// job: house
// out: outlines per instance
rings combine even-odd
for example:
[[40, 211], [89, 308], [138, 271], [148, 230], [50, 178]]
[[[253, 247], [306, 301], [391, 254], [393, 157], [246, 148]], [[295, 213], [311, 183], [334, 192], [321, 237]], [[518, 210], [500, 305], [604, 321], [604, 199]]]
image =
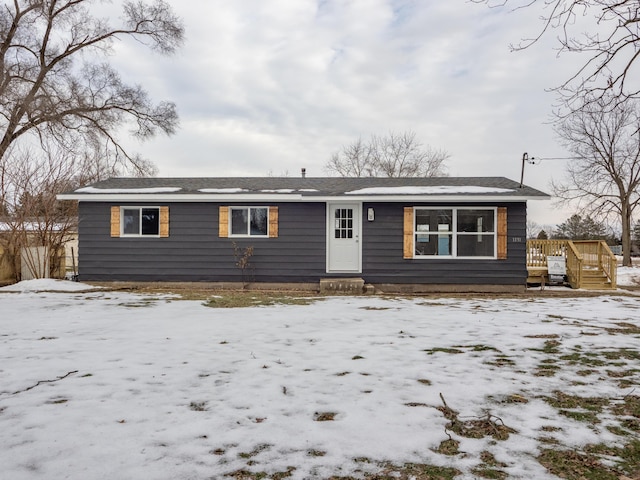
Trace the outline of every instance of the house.
[[523, 291], [527, 279], [526, 252], [526, 201], [550, 198], [547, 194], [502, 177], [384, 178], [263, 178], [114, 178], [60, 195], [58, 199], [79, 201], [79, 281], [253, 282], [263, 284], [311, 284], [355, 277], [384, 290], [394, 289], [413, 292], [440, 291]]

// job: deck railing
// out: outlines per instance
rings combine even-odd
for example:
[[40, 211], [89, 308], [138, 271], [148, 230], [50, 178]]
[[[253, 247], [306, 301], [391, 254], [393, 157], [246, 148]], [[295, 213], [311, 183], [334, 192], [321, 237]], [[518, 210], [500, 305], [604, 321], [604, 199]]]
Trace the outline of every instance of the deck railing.
[[579, 288], [581, 279], [582, 265], [582, 258], [579, 252], [571, 242], [567, 240], [542, 240], [535, 239], [527, 241], [527, 268], [531, 267], [541, 269], [547, 269], [547, 256], [560, 256], [565, 257], [566, 261], [567, 278], [570, 285], [574, 288]]
[[527, 240], [527, 267], [547, 267], [547, 256], [566, 256], [567, 240], [535, 240]]
[[617, 265], [615, 256], [604, 241], [596, 240], [573, 241], [569, 240], [543, 240], [533, 239], [527, 241], [527, 268], [532, 270], [539, 269], [547, 269], [547, 256], [564, 256], [566, 260], [567, 278], [570, 285], [574, 288], [580, 288], [583, 277], [583, 272], [590, 269], [603, 271], [611, 283], [612, 288], [616, 288], [616, 277]]
[[578, 249], [576, 247], [571, 241], [567, 241], [567, 253], [566, 257], [567, 279], [572, 288], [580, 288], [582, 280], [582, 275], [584, 264], [584, 260]]

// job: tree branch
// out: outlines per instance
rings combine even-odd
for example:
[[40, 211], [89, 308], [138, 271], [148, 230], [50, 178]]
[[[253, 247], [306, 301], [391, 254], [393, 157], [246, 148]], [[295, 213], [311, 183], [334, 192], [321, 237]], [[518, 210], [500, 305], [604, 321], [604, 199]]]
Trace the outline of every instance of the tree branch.
[[42, 380], [31, 386], [24, 389], [13, 392], [12, 395], [17, 395], [15, 394], [23, 393], [37, 387], [38, 386], [45, 383], [51, 383], [59, 381], [73, 374], [78, 373], [78, 370], [74, 370], [76, 371], [71, 371], [65, 374], [66, 375], [59, 376], [54, 379], [46, 380]]

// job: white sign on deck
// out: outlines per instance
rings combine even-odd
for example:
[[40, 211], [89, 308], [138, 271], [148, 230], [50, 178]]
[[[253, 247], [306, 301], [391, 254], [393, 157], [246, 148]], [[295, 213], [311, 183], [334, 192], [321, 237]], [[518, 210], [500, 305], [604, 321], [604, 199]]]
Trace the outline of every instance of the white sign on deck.
[[547, 256], [547, 266], [549, 275], [566, 275], [566, 260], [564, 256]]

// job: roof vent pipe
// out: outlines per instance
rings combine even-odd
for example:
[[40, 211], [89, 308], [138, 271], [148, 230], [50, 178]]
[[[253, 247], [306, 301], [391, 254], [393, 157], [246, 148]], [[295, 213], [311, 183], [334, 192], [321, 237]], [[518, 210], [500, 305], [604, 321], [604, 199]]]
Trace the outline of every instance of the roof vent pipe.
[[306, 168], [301, 168], [301, 174], [302, 178], [306, 178]]

